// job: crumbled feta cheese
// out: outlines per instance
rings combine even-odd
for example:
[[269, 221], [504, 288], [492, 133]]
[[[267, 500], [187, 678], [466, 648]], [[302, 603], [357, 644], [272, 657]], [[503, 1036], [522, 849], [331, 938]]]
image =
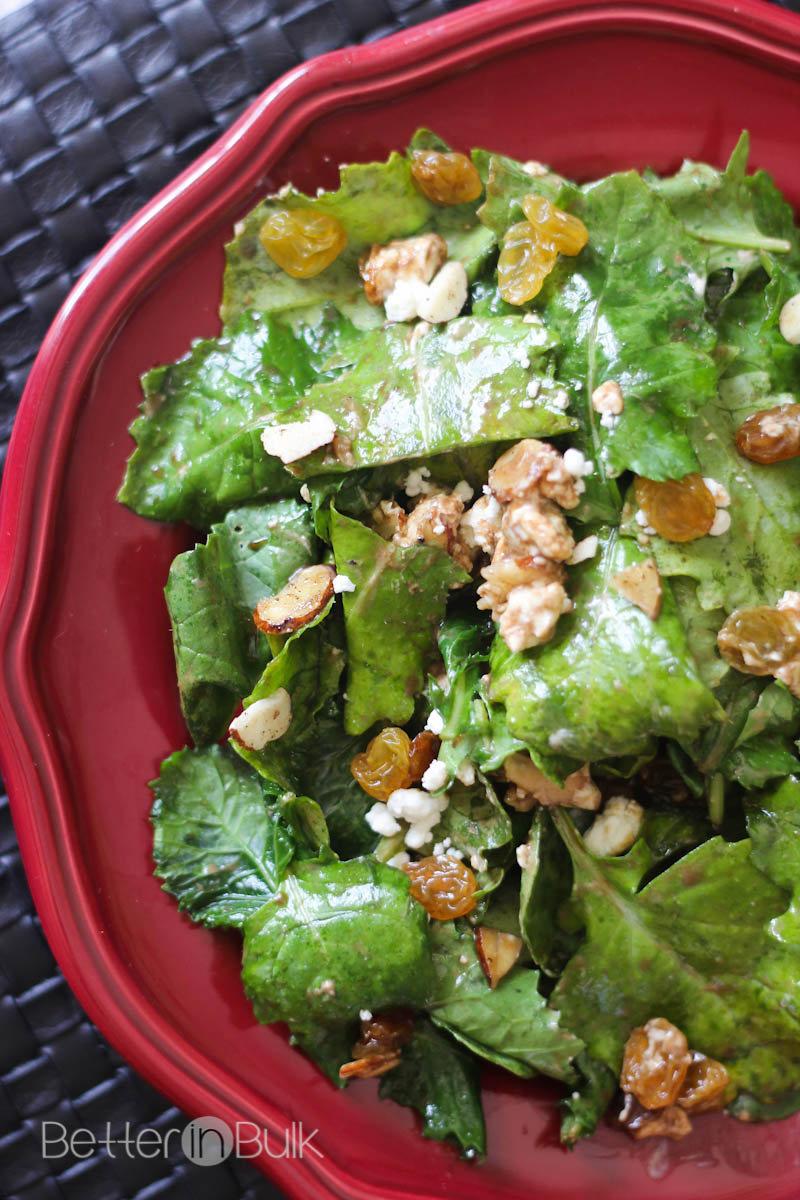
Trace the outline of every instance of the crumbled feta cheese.
[[620, 421], [620, 417], [618, 414], [610, 413], [603, 413], [600, 418], [600, 425], [610, 431], [616, 428]]
[[785, 340], [791, 344], [800, 344], [800, 291], [785, 302], [781, 310], [779, 318], [779, 329]]
[[285, 688], [279, 688], [269, 696], [256, 700], [229, 724], [229, 735], [247, 749], [254, 751], [260, 750], [268, 743], [282, 738], [291, 725], [292, 717], [291, 696]]
[[535, 400], [538, 396], [541, 390], [541, 379], [536, 378], [529, 381], [526, 387], [526, 394], [531, 400]]
[[441, 522], [437, 522], [437, 523], [433, 525], [433, 533], [437, 535], [442, 535], [445, 531], [445, 526]]
[[451, 260], [444, 265], [425, 288], [418, 302], [418, 316], [432, 324], [443, 323], [456, 318], [466, 302], [468, 291], [468, 282], [466, 270], [463, 263], [458, 260]]
[[410, 855], [405, 851], [400, 851], [389, 859], [387, 861], [387, 865], [399, 869], [406, 865], [410, 860]]
[[591, 460], [587, 460], [582, 452], [574, 447], [570, 447], [563, 453], [563, 466], [566, 471], [575, 478], [579, 479], [586, 475], [591, 474], [594, 468], [594, 464]]
[[574, 565], [594, 557], [597, 552], [598, 546], [598, 539], [597, 535], [590, 535], [576, 544], [572, 553], [567, 561], [570, 565]]
[[356, 588], [356, 584], [345, 574], [338, 574], [334, 576], [332, 584], [334, 593], [353, 592]]
[[411, 824], [415, 824], [430, 821], [431, 827], [440, 810], [438, 799], [422, 789], [414, 788], [402, 788], [394, 791], [390, 794], [386, 802], [386, 807], [391, 815], [396, 818], [400, 818]]
[[474, 764], [466, 759], [459, 767], [456, 772], [456, 779], [466, 786], [471, 786], [475, 781], [476, 776]]
[[300, 496], [303, 501], [307, 503], [311, 503], [311, 498], [308, 486], [306, 483], [302, 483], [300, 490]]
[[488, 868], [487, 860], [478, 851], [470, 855], [470, 864], [473, 870], [479, 872], [485, 872]]
[[418, 308], [420, 300], [426, 290], [426, 285], [421, 279], [407, 278], [399, 278], [385, 300], [385, 313], [388, 321], [397, 322], [404, 322], [418, 317]]
[[728, 507], [731, 503], [731, 498], [727, 490], [723, 485], [713, 478], [709, 477], [703, 477], [703, 481], [709, 491], [713, 497], [717, 508], [723, 508]]
[[518, 864], [523, 871], [532, 866], [535, 859], [533, 848], [529, 843], [525, 843], [516, 847], [516, 857]]
[[449, 773], [444, 763], [437, 758], [432, 761], [423, 774], [421, 781], [423, 789], [429, 792], [439, 792], [445, 788], [449, 779]]
[[607, 802], [604, 808], [595, 818], [584, 838], [585, 845], [592, 854], [598, 857], [616, 856], [628, 850], [635, 842], [643, 821], [644, 810], [636, 801], [622, 796], [612, 796]]
[[428, 482], [430, 478], [430, 469], [424, 466], [419, 468], [411, 470], [406, 478], [404, 485], [404, 490], [407, 496], [412, 497], [429, 494], [435, 490], [434, 485]]
[[371, 1021], [373, 1016], [371, 1011], [367, 1009], [362, 1009], [359, 1013], [359, 1018], [363, 1021]]
[[431, 841], [433, 836], [431, 831], [422, 826], [412, 826], [408, 831], [405, 838], [405, 843], [410, 849], [419, 850], [423, 848], [427, 842]]
[[474, 490], [467, 481], [461, 480], [454, 486], [452, 494], [460, 498], [465, 505], [471, 501], [474, 495]]
[[388, 837], [400, 832], [401, 826], [391, 813], [385, 803], [378, 801], [369, 809], [365, 815], [366, 822], [373, 831], [381, 836]]
[[642, 509], [638, 509], [635, 514], [635, 520], [637, 525], [641, 528], [643, 532], [650, 535], [654, 535], [656, 531], [649, 523], [646, 513]]
[[236, 237], [241, 236], [244, 232], [246, 226], [244, 220], [238, 220], [234, 225], [234, 233]]
[[532, 177], [540, 177], [548, 174], [548, 169], [546, 165], [536, 160], [529, 160], [521, 164], [522, 170]]
[[566, 410], [569, 406], [570, 400], [568, 392], [564, 388], [559, 388], [549, 397], [550, 405], [561, 410]]
[[444, 729], [445, 725], [444, 719], [438, 709], [434, 709], [430, 714], [425, 725], [425, 729], [431, 732], [436, 736], [440, 736]]
[[270, 426], [261, 431], [261, 441], [265, 451], [270, 455], [277, 457], [286, 465], [306, 457], [318, 449], [332, 442], [336, 434], [336, 426], [331, 417], [319, 410], [312, 410], [304, 420], [296, 422]]
[[731, 516], [728, 510], [724, 508], [718, 508], [713, 522], [708, 532], [710, 536], [720, 536], [728, 532], [731, 526]]
[[572, 740], [572, 732], [568, 729], [564, 728], [553, 731], [548, 737], [548, 743], [553, 750], [564, 750], [569, 746]]

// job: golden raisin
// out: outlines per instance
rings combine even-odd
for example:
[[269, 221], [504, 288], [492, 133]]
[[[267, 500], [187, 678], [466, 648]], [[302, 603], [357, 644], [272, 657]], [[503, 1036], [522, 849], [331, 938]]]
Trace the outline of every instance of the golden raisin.
[[430, 731], [423, 731], [415, 736], [410, 744], [410, 753], [409, 762], [410, 780], [411, 784], [420, 782], [424, 773], [437, 756], [441, 744], [439, 738]]
[[686, 542], [705, 536], [710, 530], [716, 516], [716, 504], [712, 494], [699, 474], [688, 474], [681, 480], [669, 479], [663, 482], [637, 477], [635, 483], [635, 495], [637, 504], [644, 512], [650, 525], [661, 537], [673, 542]]
[[642, 1027], [634, 1028], [626, 1044], [619, 1084], [624, 1091], [632, 1093], [642, 1106], [649, 1110], [665, 1108], [676, 1103], [692, 1059], [685, 1036], [676, 1026], [663, 1018], [653, 1018]]
[[800, 403], [780, 405], [754, 413], [746, 419], [737, 431], [735, 437], [737, 449], [741, 455], [752, 461], [763, 464], [769, 464], [800, 456]]
[[408, 787], [411, 781], [410, 768], [410, 740], [405, 731], [397, 727], [387, 727], [374, 737], [363, 752], [355, 756], [351, 762], [351, 773], [363, 790], [376, 799], [385, 801], [397, 789]]
[[510, 304], [521, 305], [534, 298], [540, 291], [545, 278], [553, 269], [557, 260], [558, 252], [552, 242], [542, 240], [532, 225], [526, 220], [510, 227], [505, 234], [503, 246], [498, 259], [498, 284], [501, 297]]
[[414, 1033], [414, 1016], [412, 1012], [405, 1009], [396, 1008], [387, 1010], [370, 1018], [361, 1020], [360, 1035], [353, 1048], [353, 1057], [357, 1059], [377, 1055], [384, 1055], [398, 1051], [400, 1047], [410, 1041]]
[[334, 261], [347, 244], [347, 236], [341, 223], [330, 214], [312, 209], [294, 209], [275, 212], [262, 224], [259, 233], [260, 241], [267, 253], [280, 268], [294, 278], [308, 278], [318, 275]]
[[474, 895], [477, 885], [473, 872], [461, 861], [448, 855], [436, 855], [406, 864], [403, 868], [411, 882], [410, 893], [434, 919], [447, 920], [465, 915], [475, 907]]
[[723, 1107], [727, 1099], [726, 1094], [729, 1082], [728, 1072], [722, 1063], [697, 1053], [689, 1067], [676, 1102], [683, 1109], [693, 1112], [703, 1112]]
[[570, 256], [576, 256], [588, 242], [588, 232], [584, 223], [577, 217], [558, 208], [548, 199], [542, 196], [530, 194], [523, 197], [522, 208], [528, 220], [538, 233], [541, 239], [552, 244], [558, 252]]
[[740, 672], [756, 675], [772, 675], [777, 669], [796, 658], [800, 652], [800, 629], [789, 611], [763, 606], [734, 610], [718, 631], [717, 642], [722, 656], [728, 664]]
[[469, 157], [459, 152], [442, 152], [430, 149], [412, 151], [410, 155], [411, 171], [414, 181], [425, 196], [437, 205], [448, 206], [470, 202], [478, 198], [483, 189], [479, 173]]

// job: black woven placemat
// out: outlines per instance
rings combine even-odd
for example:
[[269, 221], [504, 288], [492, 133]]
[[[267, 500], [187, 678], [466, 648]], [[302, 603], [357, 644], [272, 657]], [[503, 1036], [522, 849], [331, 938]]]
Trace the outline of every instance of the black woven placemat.
[[[0, 19], [0, 463], [3, 457], [26, 375], [46, 329], [73, 282], [119, 226], [211, 143], [258, 93], [283, 72], [318, 53], [384, 35], [466, 5], [467, 0], [115, 0], [40, 0]], [[43, 1158], [43, 1127], [57, 1145], [58, 1121], [68, 1130], [85, 1129], [114, 1138], [146, 1128], [183, 1130], [187, 1119], [129, 1068], [87, 1019], [60, 974], [39, 927], [23, 873], [6, 799], [1, 797], [0, 812], [0, 1198], [10, 1200], [280, 1200], [280, 1193], [244, 1162], [231, 1158], [216, 1168], [195, 1166], [185, 1159], [174, 1136], [169, 1158], [130, 1155], [118, 1144], [85, 1157]]]
[[[225, 129], [248, 102], [280, 74], [307, 58], [337, 47], [375, 38], [474, 2], [468, 0], [60, 0], [39, 0], [0, 19], [0, 464], [26, 376], [44, 332], [72, 283], [112, 233]], [[116, 1137], [146, 1128], [182, 1130], [187, 1119], [129, 1068], [86, 1018], [60, 974], [40, 930], [22, 870], [6, 799], [0, 796], [0, 1198], [16, 1200], [279, 1200], [279, 1193], [243, 1162], [231, 1158], [216, 1168], [194, 1166], [183, 1157], [176, 1137], [168, 1159], [101, 1150], [86, 1157], [43, 1158], [42, 1122], [59, 1122], [69, 1131], [81, 1128]], [[783, 6], [800, 12], [800, 0], [786, 0]]]

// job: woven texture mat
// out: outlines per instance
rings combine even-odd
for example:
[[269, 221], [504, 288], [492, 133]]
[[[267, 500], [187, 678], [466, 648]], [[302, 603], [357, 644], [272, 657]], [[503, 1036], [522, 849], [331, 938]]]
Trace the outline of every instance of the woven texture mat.
[[[381, 36], [464, 6], [468, 0], [141, 0], [40, 0], [0, 19], [0, 457], [2, 461], [24, 381], [43, 334], [70, 287], [92, 257], [125, 220], [204, 150], [260, 91], [286, 70], [321, 52]], [[39, 928], [24, 877], [5, 798], [0, 800], [0, 1199], [13, 1200], [280, 1200], [279, 1193], [243, 1162], [231, 1160], [215, 1168], [195, 1167], [181, 1155], [177, 1137], [169, 1160], [101, 1151], [86, 1158], [42, 1158], [42, 1121], [104, 1133], [109, 1122], [112, 1138], [144, 1128], [183, 1129], [186, 1119], [127, 1066], [86, 1018], [61, 976]], [[800, 11], [800, 0], [790, 0], [782, 6]]]

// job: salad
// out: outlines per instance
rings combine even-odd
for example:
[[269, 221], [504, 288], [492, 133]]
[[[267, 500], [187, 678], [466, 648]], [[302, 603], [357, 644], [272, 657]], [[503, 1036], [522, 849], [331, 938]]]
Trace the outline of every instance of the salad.
[[221, 334], [147, 374], [120, 500], [145, 518], [189, 522], [201, 539], [173, 561], [166, 586], [182, 710], [192, 744], [171, 754], [152, 783], [155, 872], [192, 920], [243, 935], [243, 983], [259, 1022], [279, 1021], [336, 1085], [379, 1076], [381, 1096], [420, 1111], [423, 1136], [452, 1141], [469, 1157], [486, 1152], [478, 1067], [483, 1059], [526, 1079], [540, 1072], [564, 1083], [561, 1135], [566, 1146], [591, 1133], [607, 1109], [636, 1137], [685, 1135], [698, 1113], [721, 1108], [744, 1121], [782, 1117], [800, 1108], [800, 495], [800, 238], [789, 207], [766, 172], [747, 173], [748, 137], [743, 133], [724, 171], [689, 160], [670, 178], [627, 170], [580, 186], [544, 166], [478, 150], [464, 156], [422, 129], [403, 155], [342, 167], [339, 190], [306, 196], [287, 185], [238, 223], [226, 253]]

